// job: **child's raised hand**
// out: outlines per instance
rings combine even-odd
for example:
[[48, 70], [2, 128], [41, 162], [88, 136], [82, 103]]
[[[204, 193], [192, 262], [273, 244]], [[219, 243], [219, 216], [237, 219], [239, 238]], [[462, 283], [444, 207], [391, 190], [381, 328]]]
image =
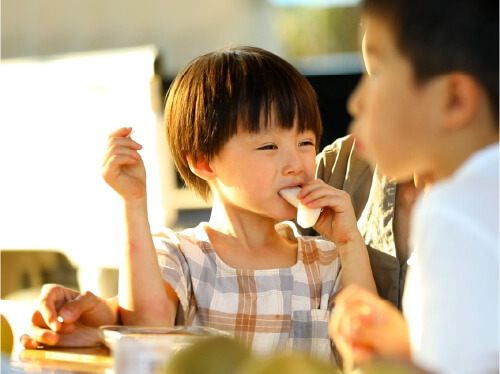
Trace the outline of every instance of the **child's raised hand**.
[[108, 145], [104, 157], [102, 167], [102, 175], [104, 180], [117, 192], [125, 199], [138, 199], [145, 198], [146, 194], [146, 178], [144, 165], [141, 157], [138, 152], [143, 147], [130, 138], [132, 128], [122, 128], [111, 133], [108, 139]]
[[354, 239], [359, 240], [361, 236], [358, 230], [356, 218], [349, 194], [344, 191], [332, 187], [321, 180], [314, 180], [305, 184], [302, 188], [298, 196], [302, 204], [310, 208], [322, 208], [323, 210], [317, 222], [314, 227], [321, 235], [328, 238], [338, 245], [352, 241]]

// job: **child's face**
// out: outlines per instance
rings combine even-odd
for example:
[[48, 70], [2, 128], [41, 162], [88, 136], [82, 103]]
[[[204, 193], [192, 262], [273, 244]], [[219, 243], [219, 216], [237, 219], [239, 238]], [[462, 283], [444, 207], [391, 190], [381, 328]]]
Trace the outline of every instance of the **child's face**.
[[316, 137], [312, 131], [299, 133], [294, 129], [289, 130], [279, 129], [276, 125], [271, 127], [256, 134], [252, 134], [240, 131], [229, 140], [221, 151], [210, 163], [215, 176], [210, 183], [214, 195], [218, 195], [225, 205], [259, 214], [279, 221], [294, 218], [297, 210], [289, 204], [278, 194], [281, 189], [294, 186], [300, 186], [310, 180], [314, 179], [315, 171]]
[[439, 83], [432, 80], [424, 84], [415, 82], [411, 64], [397, 49], [394, 38], [388, 25], [381, 19], [369, 16], [363, 20], [366, 27], [363, 43], [363, 55], [367, 71], [348, 101], [349, 110], [354, 118], [351, 130], [355, 136], [360, 150], [371, 161], [377, 164], [381, 172], [389, 176], [404, 180], [412, 178], [413, 174], [428, 175], [435, 166], [432, 149], [438, 145], [439, 134], [436, 133], [440, 119], [439, 107], [443, 98], [439, 94]]

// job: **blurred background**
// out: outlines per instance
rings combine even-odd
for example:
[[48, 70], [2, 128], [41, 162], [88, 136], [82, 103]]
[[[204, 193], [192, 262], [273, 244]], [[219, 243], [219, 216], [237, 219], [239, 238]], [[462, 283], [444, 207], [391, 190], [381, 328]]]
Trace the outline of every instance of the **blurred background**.
[[353, 70], [358, 66], [335, 66], [328, 57], [339, 54], [357, 52], [359, 15], [355, 0], [183, 0], [106, 0], [54, 0], [48, 1], [6, 0], [1, 3], [2, 59], [72, 53], [149, 45], [156, 46], [162, 61], [161, 74], [169, 76], [174, 75], [191, 59], [203, 53], [232, 44], [253, 44], [270, 50], [297, 64], [307, 72], [325, 72]]
[[310, 0], [60, 0], [1, 0], [0, 129], [1, 133], [0, 194], [1, 296], [3, 300], [31, 301], [37, 297], [43, 283], [55, 282], [108, 297], [117, 293], [117, 270], [121, 259], [123, 235], [121, 206], [118, 197], [100, 178], [100, 164], [108, 134], [118, 127], [131, 126], [135, 128], [134, 137], [145, 147], [142, 152], [148, 172], [149, 214], [153, 228], [164, 225], [180, 229], [208, 218], [209, 203], [200, 200], [182, 187], [164, 144], [162, 124], [162, 100], [171, 80], [184, 65], [200, 54], [231, 45], [248, 44], [271, 50], [293, 63], [311, 82], [317, 91], [325, 129], [321, 147], [345, 134], [350, 118], [345, 109], [346, 100], [360, 76], [362, 65], [359, 49], [359, 13], [356, 1]]

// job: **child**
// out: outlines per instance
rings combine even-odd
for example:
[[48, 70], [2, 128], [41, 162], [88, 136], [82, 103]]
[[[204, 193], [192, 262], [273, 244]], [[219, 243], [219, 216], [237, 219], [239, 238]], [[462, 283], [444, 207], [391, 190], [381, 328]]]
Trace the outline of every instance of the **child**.
[[[356, 220], [348, 195], [314, 178], [317, 141], [321, 134], [321, 120], [314, 91], [305, 78], [287, 62], [272, 53], [253, 47], [237, 47], [210, 53], [195, 59], [177, 77], [166, 95], [165, 122], [168, 141], [175, 163], [187, 186], [204, 198], [212, 195], [213, 205], [209, 221], [178, 233], [165, 229], [152, 239], [146, 211], [145, 172], [138, 150], [142, 147], [130, 138], [131, 128], [122, 128], [111, 134], [103, 166], [103, 177], [121, 196], [124, 202], [127, 238], [124, 263], [120, 270], [118, 312], [121, 323], [128, 325], [171, 326], [175, 324], [202, 325], [230, 331], [257, 354], [266, 354], [278, 351], [304, 351], [324, 359], [332, 359], [331, 341], [328, 335], [328, 322], [335, 295], [342, 286], [354, 283], [376, 292], [364, 243], [356, 225]], [[328, 239], [301, 237], [292, 222], [276, 223], [294, 218], [297, 210], [279, 195], [282, 189], [301, 186], [299, 198], [309, 208], [323, 208], [315, 229]]]
[[411, 360], [425, 369], [440, 373], [498, 373], [499, 357], [499, 218], [498, 39], [498, 1], [454, 0], [363, 0], [363, 23], [366, 27], [363, 49], [367, 72], [348, 103], [354, 119], [352, 131], [366, 157], [376, 163], [382, 173], [400, 180], [409, 180], [415, 174], [426, 184], [412, 212], [410, 240], [413, 253], [410, 259], [404, 298], [405, 318], [388, 303], [355, 287], [348, 287], [338, 295], [330, 327], [331, 334], [345, 359], [362, 362], [376, 356], [394, 359]]

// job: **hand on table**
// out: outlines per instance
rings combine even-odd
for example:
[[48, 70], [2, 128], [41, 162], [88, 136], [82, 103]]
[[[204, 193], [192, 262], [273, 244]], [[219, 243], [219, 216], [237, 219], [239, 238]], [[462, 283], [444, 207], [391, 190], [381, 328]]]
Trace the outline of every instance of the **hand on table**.
[[113, 302], [102, 299], [89, 292], [82, 293], [54, 284], [43, 285], [37, 307], [32, 316], [32, 323], [29, 333], [21, 336], [21, 342], [25, 348], [35, 348], [41, 345], [74, 347], [79, 346], [94, 346], [102, 343], [100, 331], [97, 327], [104, 325], [117, 323], [117, 313]]

